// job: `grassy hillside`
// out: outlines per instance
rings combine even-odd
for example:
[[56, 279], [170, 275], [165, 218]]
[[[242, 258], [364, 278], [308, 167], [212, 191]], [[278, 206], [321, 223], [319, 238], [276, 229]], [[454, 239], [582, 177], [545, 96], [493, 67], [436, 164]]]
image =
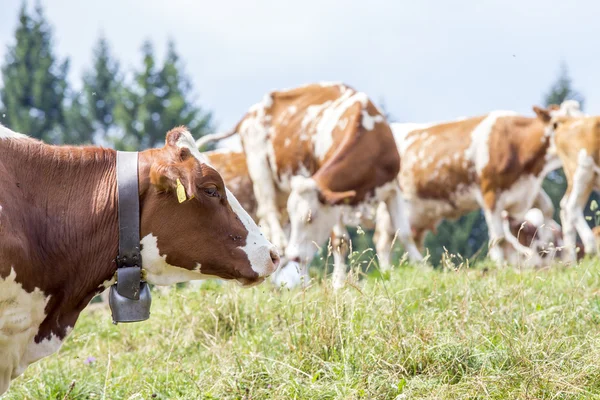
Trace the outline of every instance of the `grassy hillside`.
[[96, 309], [87, 310], [60, 352], [30, 367], [1, 400], [26, 399], [337, 399], [434, 399], [491, 398], [501, 399], [600, 398], [600, 263], [588, 261], [577, 267], [536, 271], [500, 270], [479, 264], [474, 268], [442, 271], [400, 266], [387, 278], [362, 276], [358, 285], [347, 287], [335, 295], [324, 282], [306, 289], [275, 291], [268, 285], [243, 290], [232, 284], [209, 283], [202, 289], [179, 288], [166, 295], [155, 294], [150, 321], [112, 326], [108, 310]]

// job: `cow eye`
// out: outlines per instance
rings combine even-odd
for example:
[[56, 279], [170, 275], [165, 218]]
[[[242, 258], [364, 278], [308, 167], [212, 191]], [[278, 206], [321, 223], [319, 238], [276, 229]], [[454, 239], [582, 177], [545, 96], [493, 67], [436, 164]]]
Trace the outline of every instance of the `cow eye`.
[[209, 196], [210, 197], [220, 197], [217, 187], [213, 186], [205, 188], [204, 189], [205, 194]]

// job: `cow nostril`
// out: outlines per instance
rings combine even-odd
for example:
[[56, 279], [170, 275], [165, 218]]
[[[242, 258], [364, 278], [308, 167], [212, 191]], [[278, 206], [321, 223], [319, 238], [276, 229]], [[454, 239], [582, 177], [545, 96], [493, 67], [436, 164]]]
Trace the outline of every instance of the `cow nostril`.
[[279, 267], [280, 259], [280, 257], [277, 251], [278, 250], [272, 249], [270, 251], [270, 256], [273, 263], [276, 269]]

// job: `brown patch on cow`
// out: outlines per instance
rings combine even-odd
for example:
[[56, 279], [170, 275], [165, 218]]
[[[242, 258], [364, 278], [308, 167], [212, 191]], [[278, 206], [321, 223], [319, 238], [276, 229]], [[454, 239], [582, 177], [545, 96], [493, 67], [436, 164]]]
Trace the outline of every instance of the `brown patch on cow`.
[[468, 188], [476, 179], [474, 169], [471, 161], [465, 159], [465, 154], [471, 143], [471, 132], [484, 120], [484, 115], [464, 120], [440, 124], [410, 132], [405, 139], [412, 142], [403, 155], [401, 176], [404, 190], [409, 182], [413, 182], [411, 186], [416, 189], [416, 194], [419, 198], [445, 201], [455, 207], [453, 200], [460, 187]]
[[549, 139], [544, 136], [544, 125], [539, 119], [520, 116], [505, 116], [497, 119], [489, 136], [489, 162], [482, 172], [481, 177], [481, 189], [488, 208], [494, 209], [498, 193], [508, 189], [522, 177], [528, 175], [539, 176], [546, 165], [546, 156], [549, 145]]
[[336, 204], [342, 201], [347, 204], [354, 205], [364, 200], [367, 195], [372, 194], [375, 188], [380, 187], [396, 178], [400, 170], [400, 158], [392, 132], [387, 122], [377, 123], [372, 131], [364, 128], [363, 111], [367, 112], [371, 118], [378, 116], [384, 118], [370, 100], [365, 107], [359, 103], [354, 104], [343, 114], [348, 120], [347, 125], [343, 128], [337, 125], [334, 131], [334, 144], [328, 154], [333, 153], [313, 177], [322, 190], [339, 193], [337, 196], [328, 195], [328, 202]]

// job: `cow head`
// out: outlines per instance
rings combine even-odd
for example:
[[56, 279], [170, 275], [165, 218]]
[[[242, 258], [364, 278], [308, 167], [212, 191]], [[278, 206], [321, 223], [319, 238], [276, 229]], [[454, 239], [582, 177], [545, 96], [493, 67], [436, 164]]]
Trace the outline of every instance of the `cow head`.
[[582, 117], [587, 115], [580, 110], [580, 103], [575, 100], [566, 100], [559, 105], [553, 104], [546, 109], [537, 106], [533, 106], [533, 109], [538, 118], [542, 121], [546, 127], [546, 135], [551, 137], [554, 133], [564, 122], [573, 118]]
[[140, 152], [141, 212], [142, 259], [148, 282], [159, 285], [167, 285], [179, 282], [215, 277], [226, 279], [234, 279], [244, 286], [250, 286], [261, 282], [275, 271], [279, 264], [279, 256], [274, 245], [265, 239], [254, 222], [224, 184], [222, 177], [199, 152], [191, 135], [185, 128], [179, 127], [168, 132], [164, 148]]
[[342, 211], [340, 205], [348, 198], [354, 196], [354, 191], [338, 193], [320, 189], [314, 179], [296, 175], [291, 181], [291, 192], [288, 199], [287, 207], [290, 220], [290, 237], [286, 251], [286, 257], [293, 261], [308, 262], [313, 257], [316, 250], [315, 244], [320, 245], [328, 238], [333, 226], [339, 219]]

